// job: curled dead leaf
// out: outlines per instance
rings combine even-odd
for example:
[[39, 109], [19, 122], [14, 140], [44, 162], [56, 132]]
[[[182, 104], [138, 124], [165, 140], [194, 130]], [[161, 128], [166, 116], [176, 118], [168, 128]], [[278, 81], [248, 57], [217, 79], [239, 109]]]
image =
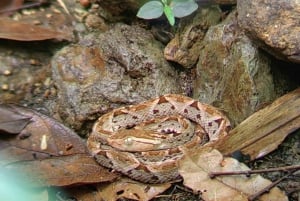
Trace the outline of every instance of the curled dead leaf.
[[[269, 185], [272, 182], [258, 175], [252, 175], [248, 178], [246, 175], [224, 176], [217, 177], [213, 179], [208, 176], [210, 172], [234, 171], [249, 170], [249, 168], [245, 165], [232, 158], [227, 157], [223, 158], [222, 154], [217, 150], [209, 148], [204, 149], [200, 149], [192, 154], [187, 153], [183, 160], [179, 164], [179, 172], [184, 180], [184, 185], [192, 189], [196, 192], [200, 192], [202, 198], [206, 201], [214, 201], [218, 200], [227, 201], [247, 201], [249, 196], [255, 194]], [[259, 197], [259, 200], [264, 201], [271, 200], [282, 201], [286, 201], [288, 200], [285, 194], [278, 187], [274, 187], [267, 193]]]

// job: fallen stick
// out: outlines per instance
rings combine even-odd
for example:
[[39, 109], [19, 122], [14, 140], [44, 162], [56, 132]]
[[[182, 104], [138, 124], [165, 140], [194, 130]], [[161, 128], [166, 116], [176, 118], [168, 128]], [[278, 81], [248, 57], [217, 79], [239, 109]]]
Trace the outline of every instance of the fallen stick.
[[225, 155], [229, 155], [236, 151], [241, 151], [245, 155], [249, 155], [251, 160], [259, 158], [269, 153], [277, 148], [285, 138], [287, 135], [300, 128], [300, 88], [299, 88], [279, 98], [268, 106], [254, 113], [228, 133], [230, 134], [214, 146], [218, 150]]

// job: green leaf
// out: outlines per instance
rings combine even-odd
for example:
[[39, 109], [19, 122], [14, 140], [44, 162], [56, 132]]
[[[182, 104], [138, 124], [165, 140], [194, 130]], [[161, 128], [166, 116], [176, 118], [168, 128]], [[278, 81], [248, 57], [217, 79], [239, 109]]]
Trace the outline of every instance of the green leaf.
[[191, 14], [192, 13], [198, 9], [198, 4], [193, 0], [173, 0], [171, 4], [171, 7], [174, 13], [174, 16], [179, 18], [184, 17]]
[[164, 12], [171, 26], [172, 24], [172, 27], [175, 23], [175, 19], [173, 11], [170, 6], [165, 5], [164, 8]]
[[149, 1], [140, 8], [137, 14], [137, 17], [145, 19], [152, 19], [160, 17], [163, 14], [164, 8], [163, 4], [159, 1]]

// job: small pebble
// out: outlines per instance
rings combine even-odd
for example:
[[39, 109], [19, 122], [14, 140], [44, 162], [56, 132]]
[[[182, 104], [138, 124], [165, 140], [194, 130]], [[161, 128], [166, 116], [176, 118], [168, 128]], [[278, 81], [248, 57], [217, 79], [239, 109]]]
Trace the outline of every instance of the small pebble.
[[99, 4], [93, 4], [92, 7], [92, 9], [98, 9], [100, 7]]
[[46, 15], [47, 18], [51, 18], [52, 16], [53, 15], [49, 13], [47, 14]]
[[51, 94], [52, 96], [56, 96], [57, 92], [57, 91], [54, 87], [50, 87], [52, 88], [49, 90], [51, 90]]
[[47, 91], [46, 89], [43, 95], [44, 98], [48, 98], [51, 94], [51, 90], [47, 89]]
[[42, 24], [41, 21], [37, 20], [34, 20], [33, 23], [35, 25], [41, 25]]
[[3, 91], [7, 91], [9, 88], [8, 84], [2, 84], [1, 88]]
[[13, 73], [9, 70], [4, 70], [3, 75], [6, 75], [7, 76], [12, 74]]
[[54, 13], [58, 13], [58, 14], [62, 12], [56, 8], [54, 8], [52, 9]]
[[74, 27], [74, 29], [78, 32], [85, 32], [86, 30], [86, 28], [83, 23], [76, 23]]
[[26, 10], [28, 9], [24, 9], [23, 11], [22, 9], [22, 14], [25, 15], [30, 15], [35, 14], [35, 11], [30, 9]]
[[36, 87], [38, 87], [42, 86], [42, 84], [37, 82], [38, 83], [34, 83], [35, 88]]
[[33, 65], [37, 65], [39, 62], [35, 59], [30, 59], [30, 64]]
[[80, 0], [80, 2], [81, 6], [82, 6], [86, 8], [90, 6], [91, 4], [90, 0]]
[[44, 86], [49, 87], [51, 83], [51, 78], [49, 77], [47, 77], [43, 83]]
[[36, 101], [38, 103], [42, 103], [43, 101], [43, 99], [41, 98], [37, 98]]

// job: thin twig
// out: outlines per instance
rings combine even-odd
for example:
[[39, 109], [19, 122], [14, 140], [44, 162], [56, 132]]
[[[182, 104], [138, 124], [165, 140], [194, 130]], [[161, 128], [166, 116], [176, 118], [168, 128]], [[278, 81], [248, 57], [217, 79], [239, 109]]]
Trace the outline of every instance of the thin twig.
[[248, 176], [249, 175], [253, 174], [264, 173], [278, 171], [285, 171], [296, 170], [300, 170], [300, 165], [293, 165], [291, 166], [287, 166], [276, 168], [271, 168], [260, 170], [255, 170], [237, 171], [219, 172], [210, 172], [209, 174], [210, 178], [213, 178], [217, 176], [232, 175], [238, 175], [243, 174]]
[[274, 182], [273, 182], [269, 185], [264, 188], [256, 193], [252, 195], [248, 196], [248, 200], [251, 201], [255, 200], [257, 198], [263, 194], [270, 191], [271, 189], [283, 180], [287, 178], [295, 172], [298, 170], [295, 169], [291, 171], [286, 175], [282, 177]]

